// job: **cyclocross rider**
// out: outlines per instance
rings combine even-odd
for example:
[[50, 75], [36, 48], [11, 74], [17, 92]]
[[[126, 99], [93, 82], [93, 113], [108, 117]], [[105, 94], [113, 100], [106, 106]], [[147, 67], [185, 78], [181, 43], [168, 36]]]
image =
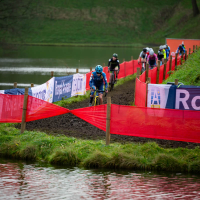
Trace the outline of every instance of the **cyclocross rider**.
[[[109, 58], [108, 65], [108, 72], [109, 70], [112, 74], [113, 72], [111, 71], [116, 70], [117, 70], [116, 75], [116, 82], [118, 79], [118, 75], [120, 68], [118, 57], [118, 54], [114, 53], [112, 58], [110, 60]], [[111, 84], [111, 77], [110, 75], [109, 84], [110, 86]]]
[[155, 54], [153, 50], [150, 50], [149, 55], [147, 58], [147, 63], [149, 63], [149, 68], [152, 69], [157, 66], [158, 59], [156, 54]]
[[143, 67], [142, 71], [145, 71], [146, 67], [147, 55], [147, 50], [145, 47], [143, 50], [139, 55], [138, 60], [138, 65], [141, 61], [142, 65], [142, 69]]
[[108, 87], [106, 75], [103, 71], [103, 67], [101, 65], [97, 65], [95, 68], [95, 71], [91, 73], [90, 81], [89, 83], [91, 91], [90, 96], [90, 101], [89, 106], [92, 106], [92, 103], [94, 95], [94, 91], [97, 89], [101, 91], [100, 93], [99, 91], [100, 106], [103, 102], [103, 97], [104, 83], [105, 85], [105, 91], [108, 92], [107, 85]]

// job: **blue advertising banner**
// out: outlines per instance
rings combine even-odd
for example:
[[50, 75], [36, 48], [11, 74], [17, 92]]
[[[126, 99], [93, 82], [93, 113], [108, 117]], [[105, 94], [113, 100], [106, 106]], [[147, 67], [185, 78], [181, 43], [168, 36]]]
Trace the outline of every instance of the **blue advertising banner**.
[[174, 109], [175, 107], [175, 103], [176, 87], [175, 85], [171, 85], [157, 84], [148, 84], [148, 96], [147, 107], [156, 108], [161, 108]]
[[74, 75], [70, 75], [70, 76], [59, 77], [55, 77], [54, 92], [53, 102], [59, 101], [62, 100], [63, 97], [65, 99], [71, 97], [72, 88], [73, 76]]
[[188, 110], [200, 110], [200, 87], [198, 86], [179, 86], [181, 87], [177, 88], [176, 92], [175, 109]]
[[[23, 89], [15, 88], [13, 89], [4, 90], [4, 94], [17, 95], [24, 95], [25, 91], [24, 87]], [[32, 92], [31, 88], [29, 88], [28, 93], [31, 97], [32, 96]]]

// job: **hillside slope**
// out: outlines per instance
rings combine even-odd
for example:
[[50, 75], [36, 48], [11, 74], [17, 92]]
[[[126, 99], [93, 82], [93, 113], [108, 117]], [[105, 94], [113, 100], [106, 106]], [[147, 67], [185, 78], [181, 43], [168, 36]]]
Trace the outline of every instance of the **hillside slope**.
[[[67, 0], [69, 1], [61, 0], [57, 1], [49, 0], [41, 0], [33, 13], [29, 13], [29, 17], [26, 19], [21, 19], [19, 24], [22, 28], [21, 38], [24, 43], [107, 43], [122, 44], [145, 43], [164, 43], [166, 37], [171, 38], [200, 38], [200, 15], [194, 18], [192, 15], [192, 5], [190, 0], [172, 0], [164, 1], [146, 0], [142, 1], [120, 0], [104, 0], [100, 1], [94, 0]], [[10, 34], [5, 40], [19, 42], [19, 39], [15, 39]], [[198, 5], [200, 8], [200, 0], [197, 0]]]

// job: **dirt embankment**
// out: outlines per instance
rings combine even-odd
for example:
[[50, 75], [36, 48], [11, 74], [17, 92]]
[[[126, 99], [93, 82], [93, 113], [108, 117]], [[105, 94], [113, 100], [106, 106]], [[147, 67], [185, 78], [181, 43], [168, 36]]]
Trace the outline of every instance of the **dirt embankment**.
[[[67, 136], [84, 139], [95, 140], [100, 139], [105, 141], [105, 132], [99, 129], [77, 117], [69, 113], [66, 114], [50, 118], [35, 121], [27, 123], [27, 130], [34, 130], [43, 131], [49, 134], [57, 135], [58, 134], [63, 134]], [[179, 142], [175, 141], [153, 139], [138, 137], [125, 136], [112, 134], [111, 137], [111, 143], [114, 142], [126, 143], [129, 142], [144, 143], [149, 141], [153, 141], [157, 142], [160, 146], [168, 148], [184, 147], [191, 148], [195, 148], [196, 146], [200, 146], [200, 144], [196, 143]], [[134, 94], [135, 80], [133, 80], [115, 88], [112, 92], [107, 95], [111, 95], [111, 100], [113, 104], [124, 105], [130, 105], [134, 100]], [[81, 102], [76, 103], [72, 104], [67, 108], [71, 110], [79, 108], [88, 107], [89, 103], [89, 99]], [[104, 97], [104, 103], [106, 103], [106, 99]]]

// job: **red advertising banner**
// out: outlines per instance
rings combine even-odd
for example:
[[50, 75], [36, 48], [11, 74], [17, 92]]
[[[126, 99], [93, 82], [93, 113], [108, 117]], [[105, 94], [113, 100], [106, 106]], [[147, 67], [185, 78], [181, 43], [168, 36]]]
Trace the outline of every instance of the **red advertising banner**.
[[147, 84], [143, 82], [142, 82], [138, 79], [136, 77], [136, 84], [135, 99], [135, 105], [136, 105], [140, 107], [145, 107], [146, 105], [145, 106], [146, 100], [146, 88]]

